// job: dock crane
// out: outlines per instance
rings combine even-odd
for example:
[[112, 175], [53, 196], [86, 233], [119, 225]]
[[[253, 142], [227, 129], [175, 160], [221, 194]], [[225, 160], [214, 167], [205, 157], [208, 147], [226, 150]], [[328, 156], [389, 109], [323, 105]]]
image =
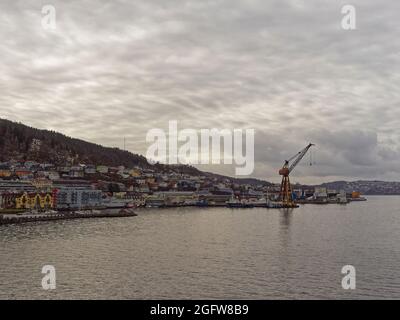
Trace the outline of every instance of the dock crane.
[[283, 167], [279, 170], [279, 174], [282, 175], [282, 181], [281, 183], [279, 199], [283, 207], [287, 208], [291, 208], [296, 207], [296, 205], [292, 197], [292, 190], [289, 178], [289, 175], [306, 154], [307, 152], [314, 144], [310, 143], [307, 146], [292, 157], [285, 161]]

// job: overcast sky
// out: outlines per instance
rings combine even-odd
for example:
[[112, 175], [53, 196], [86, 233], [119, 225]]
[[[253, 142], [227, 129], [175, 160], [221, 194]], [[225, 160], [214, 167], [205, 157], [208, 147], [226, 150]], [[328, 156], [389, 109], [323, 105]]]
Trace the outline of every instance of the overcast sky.
[[[122, 147], [125, 135], [129, 151], [145, 154], [148, 146], [145, 140], [148, 129], [167, 128], [169, 120], [178, 119], [178, 128], [221, 128], [236, 129], [255, 128], [255, 177], [278, 181], [277, 171], [284, 159], [296, 153], [310, 141], [316, 143], [314, 166], [309, 166], [309, 156], [294, 170], [292, 180], [306, 183], [342, 179], [373, 179], [400, 180], [400, 108], [400, 0], [353, 0], [357, 15], [357, 29], [348, 31], [341, 29], [342, 6], [350, 2], [330, 0], [283, 0], [103, 1], [12, 1], [0, 2], [0, 117], [22, 122], [35, 127], [57, 130], [68, 135], [104, 145]], [[42, 5], [52, 4], [56, 10], [56, 30], [45, 30], [42, 26]], [[233, 174], [232, 167], [214, 165], [206, 169], [219, 173]]]

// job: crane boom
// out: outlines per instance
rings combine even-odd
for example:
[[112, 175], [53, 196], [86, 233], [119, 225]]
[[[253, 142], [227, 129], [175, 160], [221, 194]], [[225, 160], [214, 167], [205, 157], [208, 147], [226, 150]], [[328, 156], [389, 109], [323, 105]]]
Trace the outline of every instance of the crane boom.
[[289, 169], [289, 173], [293, 170], [302, 159], [310, 148], [315, 144], [310, 143], [310, 144], [303, 149], [303, 150], [298, 153], [297, 157], [291, 165], [290, 165]]

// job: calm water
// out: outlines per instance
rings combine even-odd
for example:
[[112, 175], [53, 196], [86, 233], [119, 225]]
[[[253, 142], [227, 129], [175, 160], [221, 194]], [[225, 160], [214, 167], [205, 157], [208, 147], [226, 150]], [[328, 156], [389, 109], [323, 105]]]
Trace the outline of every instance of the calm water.
[[[87, 299], [165, 299], [221, 299], [272, 299], [293, 298], [297, 299], [370, 298], [388, 299], [400, 297], [400, 197], [369, 197], [368, 202], [352, 203], [348, 205], [306, 205], [289, 212], [276, 209], [181, 208], [177, 209], [145, 209], [138, 212], [140, 216], [128, 218], [65, 221], [7, 226], [0, 226], [0, 298], [5, 299], [25, 298], [30, 299], [68, 299], [72, 298]], [[57, 272], [57, 289], [50, 292], [41, 288], [41, 267], [48, 264], [55, 265]], [[348, 264], [355, 265], [357, 272], [357, 290], [346, 291], [341, 288], [341, 267]]]

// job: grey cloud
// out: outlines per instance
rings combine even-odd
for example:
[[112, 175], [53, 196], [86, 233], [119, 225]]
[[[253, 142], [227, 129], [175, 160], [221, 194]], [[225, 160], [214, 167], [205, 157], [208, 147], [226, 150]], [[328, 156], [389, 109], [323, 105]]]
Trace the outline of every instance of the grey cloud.
[[[177, 119], [179, 128], [254, 128], [256, 132], [256, 177], [276, 179], [276, 171], [285, 158], [295, 153], [310, 141], [317, 143], [318, 165], [309, 167], [306, 161], [296, 169], [295, 176], [302, 181], [321, 180], [337, 178], [400, 178], [396, 162], [399, 158], [400, 93], [398, 23], [399, 2], [394, 0], [383, 3], [370, 0], [352, 0], [357, 10], [357, 31], [345, 31], [340, 28], [342, 1], [301, 0], [235, 1], [230, 0], [184, 1], [92, 1], [50, 1], [57, 11], [57, 29], [54, 33], [43, 30], [40, 23], [43, 1], [3, 1], [0, 5], [1, 12], [0, 29], [0, 116], [43, 128], [58, 130], [70, 135], [111, 146], [122, 146], [123, 136], [127, 137], [129, 150], [144, 154], [147, 146], [145, 140], [147, 130], [157, 127], [168, 128], [168, 120]], [[222, 173], [233, 173], [231, 166], [210, 166], [209, 170]]]

